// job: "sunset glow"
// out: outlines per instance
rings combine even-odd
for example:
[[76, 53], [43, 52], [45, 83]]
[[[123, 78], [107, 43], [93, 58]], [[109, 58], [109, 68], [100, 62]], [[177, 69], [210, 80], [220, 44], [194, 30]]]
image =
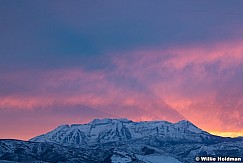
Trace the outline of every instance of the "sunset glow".
[[156, 4], [148, 4], [144, 1], [138, 4], [130, 2], [129, 7], [123, 2], [111, 2], [108, 6], [99, 1], [95, 5], [88, 2], [63, 3], [45, 2], [24, 2], [18, 5], [5, 1], [0, 4], [0, 14], [6, 16], [2, 21], [0, 28], [2, 34], [0, 41], [0, 138], [11, 138], [27, 140], [32, 137], [46, 132], [62, 124], [81, 123], [86, 123], [95, 118], [127, 118], [135, 121], [156, 120], [166, 120], [172, 122], [177, 122], [183, 119], [188, 120], [203, 130], [216, 135], [234, 137], [243, 136], [243, 27], [243, 13], [239, 4], [232, 2], [219, 4], [213, 1], [209, 8], [207, 3], [190, 1], [189, 5], [185, 2], [176, 3], [170, 1], [166, 6], [157, 0]]
[[243, 131], [233, 132], [221, 132], [213, 131], [209, 131], [210, 134], [211, 132], [211, 134], [220, 136], [225, 137], [238, 137], [243, 135]]

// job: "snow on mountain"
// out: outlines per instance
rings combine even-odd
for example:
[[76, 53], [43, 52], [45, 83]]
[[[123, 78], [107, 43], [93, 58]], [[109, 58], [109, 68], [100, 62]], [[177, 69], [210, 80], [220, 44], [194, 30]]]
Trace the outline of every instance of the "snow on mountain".
[[[138, 161], [142, 163], [181, 163], [181, 161], [170, 155], [156, 151], [146, 147], [144, 147], [140, 150], [143, 152], [134, 151], [130, 151], [130, 149], [125, 149], [127, 150], [120, 148], [116, 148], [113, 152], [112, 156], [110, 158], [111, 162], [114, 163], [129, 163]], [[152, 153], [151, 151], [149, 152], [147, 151], [146, 153], [146, 150], [152, 150]]]
[[65, 145], [93, 145], [97, 144], [121, 141], [123, 142], [142, 138], [150, 136], [157, 136], [168, 140], [179, 141], [184, 140], [201, 142], [210, 137], [210, 134], [198, 128], [194, 125], [188, 121], [180, 121], [176, 123], [172, 123], [165, 121], [152, 121], [134, 122], [130, 120], [124, 118], [120, 119], [111, 119], [107, 118], [105, 119], [95, 119], [87, 124], [83, 124], [63, 125], [58, 127], [52, 131], [42, 135], [30, 139], [30, 141], [35, 142], [53, 142]]
[[0, 140], [0, 161], [27, 162], [65, 162], [70, 163], [126, 163], [157, 163], [170, 162], [174, 163], [185, 162], [195, 162], [196, 156], [224, 156], [239, 157], [243, 158], [243, 140], [241, 137], [235, 138], [225, 138], [212, 135], [200, 129], [188, 121], [183, 120], [176, 123], [172, 123], [165, 121], [150, 121], [136, 122], [126, 119], [96, 119], [86, 124], [61, 125], [52, 131], [34, 138], [29, 141], [9, 140]]
[[17, 140], [1, 140], [0, 138], [0, 162], [2, 161], [6, 161], [36, 163], [52, 163], [57, 162], [62, 163], [66, 162], [75, 163], [99, 163], [104, 161], [104, 159], [110, 155], [109, 151], [107, 151], [100, 149], [94, 149], [78, 148], [78, 149], [66, 146], [65, 147], [57, 144], [49, 143], [42, 143], [25, 141]]
[[137, 155], [138, 159], [146, 163], [180, 163], [182, 162], [172, 157], [163, 155], [144, 155], [146, 156], [142, 155]]
[[[143, 163], [182, 163], [182, 162], [173, 157], [164, 155], [135, 155], [136, 158]], [[114, 163], [130, 163], [134, 160], [128, 155], [124, 156], [119, 154], [114, 154], [111, 158], [111, 162]]]

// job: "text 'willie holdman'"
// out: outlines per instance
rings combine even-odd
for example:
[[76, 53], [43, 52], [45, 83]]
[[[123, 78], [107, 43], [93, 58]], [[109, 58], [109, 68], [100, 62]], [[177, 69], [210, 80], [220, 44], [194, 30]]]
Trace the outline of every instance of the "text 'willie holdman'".
[[196, 157], [195, 160], [199, 162], [199, 161], [202, 162], [242, 162], [242, 158], [238, 157], [206, 157], [202, 156], [200, 157]]

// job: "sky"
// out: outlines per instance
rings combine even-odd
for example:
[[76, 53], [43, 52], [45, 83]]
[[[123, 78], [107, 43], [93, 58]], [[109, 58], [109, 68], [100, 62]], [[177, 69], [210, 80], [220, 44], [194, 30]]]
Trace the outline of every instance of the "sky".
[[149, 1], [145, 0], [133, 1], [128, 0], [118, 1], [106, 0], [102, 1], [56, 0], [51, 1], [45, 0], [0, 0], [0, 138], [10, 138], [26, 140], [49, 131], [62, 124], [86, 123], [95, 118], [127, 118], [135, 121], [158, 120], [164, 120], [175, 122], [185, 119], [190, 121], [203, 130], [222, 136], [238, 136], [243, 135], [243, 22], [243, 0], [205, 0], [201, 1], [187, 0], [159, 0]]

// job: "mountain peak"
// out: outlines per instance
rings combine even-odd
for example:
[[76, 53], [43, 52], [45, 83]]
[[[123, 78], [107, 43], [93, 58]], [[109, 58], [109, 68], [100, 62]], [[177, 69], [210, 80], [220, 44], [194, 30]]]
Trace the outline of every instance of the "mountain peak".
[[105, 118], [103, 119], [95, 119], [89, 122], [88, 124], [100, 124], [113, 123], [117, 123], [121, 122], [123, 123], [130, 122], [134, 122], [125, 118], [119, 118], [115, 119], [109, 118]]
[[31, 141], [40, 142], [49, 142], [60, 143], [66, 145], [96, 145], [105, 143], [118, 142], [134, 141], [148, 138], [151, 139], [158, 137], [165, 139], [163, 140], [179, 142], [186, 139], [192, 142], [201, 142], [210, 135], [210, 134], [200, 129], [194, 125], [190, 122], [185, 120], [180, 121], [176, 123], [172, 123], [165, 121], [150, 121], [134, 122], [125, 118], [111, 119], [113, 118], [105, 118], [103, 119], [95, 119], [90, 122], [86, 124], [64, 125], [58, 127], [52, 131], [49, 132], [31, 139]]
[[203, 131], [196, 126], [194, 124], [187, 120], [182, 120], [176, 123], [174, 123], [174, 125], [179, 127], [180, 128], [185, 128], [183, 129], [187, 128], [186, 129], [195, 133], [202, 133]]

